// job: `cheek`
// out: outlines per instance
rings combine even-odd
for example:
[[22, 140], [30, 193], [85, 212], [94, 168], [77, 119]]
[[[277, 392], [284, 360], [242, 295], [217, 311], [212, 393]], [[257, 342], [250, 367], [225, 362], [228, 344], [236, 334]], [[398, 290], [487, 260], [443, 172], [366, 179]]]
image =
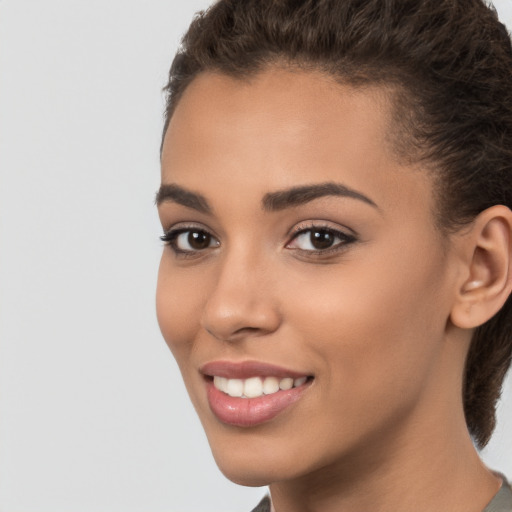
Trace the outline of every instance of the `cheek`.
[[[171, 256], [165, 248], [159, 266], [156, 296], [156, 309], [158, 322], [163, 336], [181, 368], [192, 348], [192, 341], [198, 328], [200, 316], [203, 308], [203, 299], [197, 286], [192, 286], [186, 272], [176, 270], [171, 263]], [[192, 281], [197, 283], [197, 279]]]
[[[384, 266], [372, 261], [359, 265], [353, 262], [345, 267], [333, 267], [332, 275], [326, 275], [302, 288], [308, 291], [307, 296], [294, 296], [291, 310], [300, 308], [301, 313], [295, 316], [295, 322], [301, 325], [303, 343], [308, 346], [316, 365], [321, 369], [320, 378], [328, 386], [330, 403], [342, 403], [346, 407], [358, 409], [361, 403], [371, 403], [376, 407], [388, 403], [390, 398], [395, 397], [397, 401], [410, 399], [411, 404], [428, 379], [429, 372], [437, 363], [442, 347], [447, 316], [443, 307], [443, 262], [433, 259], [424, 265], [406, 263], [410, 258], [391, 253], [380, 260], [390, 262]], [[307, 309], [301, 308], [298, 304], [307, 304]]]

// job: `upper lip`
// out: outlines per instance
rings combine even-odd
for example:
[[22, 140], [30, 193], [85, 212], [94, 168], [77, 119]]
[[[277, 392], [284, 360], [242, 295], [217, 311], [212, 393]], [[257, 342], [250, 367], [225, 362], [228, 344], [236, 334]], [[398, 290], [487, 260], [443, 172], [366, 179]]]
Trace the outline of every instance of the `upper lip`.
[[279, 378], [283, 378], [287, 377], [298, 378], [307, 376], [309, 374], [288, 369], [272, 364], [256, 361], [248, 361], [238, 362], [237, 361], [212, 361], [205, 364], [200, 367], [200, 372], [205, 375], [210, 377], [215, 376], [223, 377], [232, 379], [236, 378], [241, 379], [246, 379], [252, 377], [260, 376], [264, 377], [271, 376]]

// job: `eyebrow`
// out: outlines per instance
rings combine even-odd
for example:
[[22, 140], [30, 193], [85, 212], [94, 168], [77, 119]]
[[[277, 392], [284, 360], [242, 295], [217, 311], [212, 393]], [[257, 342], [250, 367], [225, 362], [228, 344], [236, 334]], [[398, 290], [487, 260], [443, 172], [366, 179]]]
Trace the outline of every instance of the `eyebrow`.
[[162, 184], [156, 194], [155, 201], [157, 206], [165, 202], [173, 202], [189, 208], [194, 209], [202, 213], [211, 214], [212, 209], [205, 197], [198, 193], [186, 189], [174, 184]]
[[[267, 211], [278, 211], [302, 205], [322, 197], [331, 196], [337, 196], [346, 197], [359, 200], [377, 209], [379, 209], [376, 203], [368, 197], [361, 193], [342, 184], [331, 182], [301, 186], [265, 194], [262, 203], [263, 209]], [[167, 201], [176, 203], [196, 210], [202, 213], [208, 214], [212, 213], [212, 209], [205, 197], [201, 194], [189, 190], [175, 184], [162, 184], [159, 189], [156, 195], [155, 202], [157, 206]]]
[[263, 199], [263, 208], [268, 211], [277, 211], [301, 205], [322, 197], [329, 196], [337, 196], [346, 197], [359, 200], [377, 209], [379, 209], [375, 202], [365, 195], [344, 185], [332, 182], [301, 186], [266, 194]]

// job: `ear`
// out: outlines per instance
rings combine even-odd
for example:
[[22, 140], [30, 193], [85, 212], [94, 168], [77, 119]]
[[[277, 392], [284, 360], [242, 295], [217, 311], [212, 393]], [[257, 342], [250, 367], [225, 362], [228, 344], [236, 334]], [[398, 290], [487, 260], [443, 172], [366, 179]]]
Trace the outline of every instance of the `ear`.
[[478, 327], [494, 316], [501, 309], [511, 292], [512, 288], [512, 210], [502, 205], [498, 205], [486, 209], [477, 216], [469, 231], [465, 232], [461, 240], [464, 257], [463, 270], [456, 298], [451, 313], [451, 320], [456, 326], [468, 329]]

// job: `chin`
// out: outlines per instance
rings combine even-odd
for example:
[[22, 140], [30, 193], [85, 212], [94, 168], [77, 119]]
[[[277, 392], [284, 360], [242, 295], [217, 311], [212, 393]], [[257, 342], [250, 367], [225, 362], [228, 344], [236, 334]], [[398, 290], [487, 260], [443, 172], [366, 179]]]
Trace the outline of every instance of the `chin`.
[[269, 465], [261, 459], [256, 461], [243, 448], [230, 450], [227, 454], [224, 450], [220, 454], [218, 450], [213, 450], [212, 452], [217, 465], [225, 477], [236, 484], [249, 487], [259, 487], [268, 485], [275, 480], [268, 470]]
[[[268, 438], [261, 442], [252, 442], [243, 436], [239, 437], [235, 435], [230, 438], [228, 443], [224, 438], [222, 442], [209, 438], [211, 449], [217, 465], [226, 478], [239, 485], [250, 487], [257, 487], [266, 486], [276, 482], [290, 480], [296, 478], [307, 471], [307, 467], [302, 467], [305, 459], [300, 460], [295, 456], [290, 456], [289, 447], [284, 443], [279, 443], [280, 446], [276, 446], [272, 439]], [[295, 449], [291, 449], [291, 453], [296, 453]]]
[[264, 472], [259, 471], [254, 468], [242, 470], [229, 472], [224, 470], [220, 465], [219, 468], [225, 477], [235, 484], [247, 487], [264, 487], [276, 481], [270, 477]]

